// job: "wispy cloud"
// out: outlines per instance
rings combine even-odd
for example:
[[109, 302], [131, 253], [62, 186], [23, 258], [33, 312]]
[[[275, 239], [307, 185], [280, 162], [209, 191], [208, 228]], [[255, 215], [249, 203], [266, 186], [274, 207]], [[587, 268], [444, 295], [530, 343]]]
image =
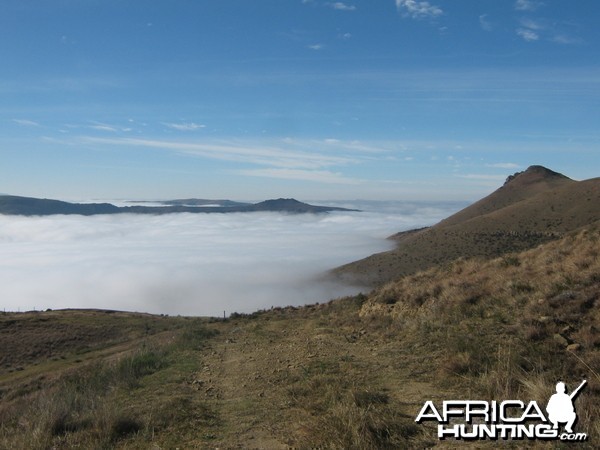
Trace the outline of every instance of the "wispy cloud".
[[309, 45], [308, 48], [312, 50], [319, 51], [317, 50], [322, 50], [324, 46], [322, 45], [324, 44], [316, 43], [318, 44]]
[[538, 9], [542, 6], [544, 5], [544, 3], [540, 1], [532, 0], [516, 0], [515, 4], [514, 6], [516, 10], [521, 11], [534, 11]]
[[132, 128], [119, 126], [98, 122], [93, 121], [91, 125], [85, 127], [91, 129], [98, 131], [109, 132], [113, 133], [124, 132], [128, 132], [132, 131]]
[[19, 125], [26, 126], [40, 126], [40, 124], [34, 121], [25, 119], [13, 119], [12, 121], [15, 123]]
[[99, 131], [115, 132], [119, 131], [116, 128], [108, 125], [102, 124], [97, 124], [95, 125], [90, 125], [89, 128]]
[[342, 11], [355, 11], [357, 7], [353, 5], [349, 5], [342, 2], [331, 2], [326, 4], [334, 9]]
[[197, 124], [193, 122], [185, 122], [183, 123], [162, 123], [169, 128], [174, 129], [180, 131], [194, 131], [205, 128], [207, 126], [202, 124]]
[[329, 2], [331, 1], [323, 2], [317, 2], [314, 0], [302, 0], [302, 3], [320, 7], [328, 7], [340, 11], [354, 11], [358, 8], [356, 6], [343, 2], [337, 1], [339, 2]]
[[546, 25], [545, 25], [541, 22], [540, 21], [527, 18], [524, 18], [519, 21], [524, 28], [537, 31], [540, 31], [546, 28]]
[[488, 19], [488, 15], [487, 14], [483, 14], [479, 16], [479, 23], [481, 28], [486, 31], [492, 31], [493, 28], [492, 25]]
[[562, 34], [557, 34], [551, 38], [551, 41], [560, 44], [568, 45], [575, 44], [580, 44], [584, 41], [581, 38], [569, 36], [561, 33]]
[[521, 37], [524, 40], [528, 42], [533, 42], [539, 40], [539, 34], [533, 30], [525, 28], [518, 28], [516, 31], [517, 35]]
[[443, 10], [439, 7], [431, 4], [427, 1], [415, 0], [396, 0], [397, 9], [404, 15], [415, 19], [434, 18], [443, 14]]
[[85, 137], [81, 138], [84, 142], [108, 145], [129, 146], [156, 148], [193, 156], [272, 167], [283, 169], [294, 169], [317, 170], [323, 168], [357, 163], [359, 159], [353, 156], [335, 156], [324, 153], [310, 152], [265, 144], [232, 142], [222, 143], [201, 143], [129, 138], [107, 138]]
[[527, 41], [545, 40], [551, 42], [568, 45], [582, 43], [581, 39], [572, 36], [567, 30], [573, 27], [572, 23], [550, 20], [542, 18], [530, 19], [532, 18], [521, 18], [519, 21], [520, 27], [516, 29], [516, 33], [522, 38]]

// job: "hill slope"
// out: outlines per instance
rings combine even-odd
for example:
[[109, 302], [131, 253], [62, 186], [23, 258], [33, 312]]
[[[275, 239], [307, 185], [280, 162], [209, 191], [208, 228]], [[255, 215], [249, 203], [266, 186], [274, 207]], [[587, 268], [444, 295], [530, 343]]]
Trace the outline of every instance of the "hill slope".
[[490, 195], [435, 225], [426, 229], [401, 233], [393, 237], [397, 242], [397, 248], [391, 251], [380, 253], [336, 269], [334, 275], [360, 284], [377, 285], [390, 281], [400, 276], [452, 261], [460, 257], [484, 256], [489, 257], [499, 256], [507, 252], [524, 250], [559, 237], [565, 233], [579, 228], [600, 219], [600, 178], [578, 182], [540, 166], [532, 166], [525, 171], [509, 177], [504, 185]]

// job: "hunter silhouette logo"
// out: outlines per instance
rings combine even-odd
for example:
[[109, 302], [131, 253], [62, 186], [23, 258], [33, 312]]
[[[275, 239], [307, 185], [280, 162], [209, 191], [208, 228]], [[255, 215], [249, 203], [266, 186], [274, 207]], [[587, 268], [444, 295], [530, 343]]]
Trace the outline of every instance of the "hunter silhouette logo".
[[[581, 441], [587, 440], [587, 433], [573, 433], [573, 427], [577, 419], [574, 401], [588, 381], [584, 381], [568, 395], [563, 381], [556, 383], [556, 393], [551, 396], [546, 407], [546, 416], [535, 400], [526, 403], [520, 400], [491, 401], [475, 400], [447, 400], [442, 402], [442, 406], [439, 410], [432, 401], [425, 402], [415, 421], [419, 423], [428, 420], [438, 421], [438, 438], [442, 440], [448, 438], [469, 440], [482, 439], [546, 440]], [[564, 424], [564, 432], [559, 432], [560, 424]]]
[[573, 433], [572, 428], [577, 418], [573, 403], [575, 398], [587, 382], [587, 380], [583, 380], [583, 382], [569, 395], [565, 393], [566, 388], [564, 382], [558, 382], [556, 386], [556, 393], [552, 395], [546, 408], [549, 420], [553, 423], [553, 429], [558, 429], [559, 422], [566, 423], [565, 430], [568, 433]]

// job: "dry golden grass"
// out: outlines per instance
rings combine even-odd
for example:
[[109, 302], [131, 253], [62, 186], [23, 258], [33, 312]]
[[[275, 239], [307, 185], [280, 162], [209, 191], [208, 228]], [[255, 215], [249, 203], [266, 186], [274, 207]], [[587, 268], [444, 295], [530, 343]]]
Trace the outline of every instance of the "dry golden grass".
[[361, 310], [362, 317], [391, 317], [404, 331], [401, 336], [409, 346], [413, 342], [427, 342], [428, 353], [442, 355], [437, 366], [437, 378], [455, 387], [462, 386], [472, 395], [480, 395], [487, 399], [531, 398], [545, 404], [558, 380], [564, 380], [572, 390], [583, 379], [589, 380], [583, 396], [578, 400], [579, 428], [589, 433], [591, 443], [600, 440], [598, 423], [600, 392], [600, 338], [598, 326], [600, 322], [600, 257], [600, 231], [597, 225], [520, 254], [511, 254], [489, 261], [478, 259], [462, 260], [390, 283], [374, 292]]

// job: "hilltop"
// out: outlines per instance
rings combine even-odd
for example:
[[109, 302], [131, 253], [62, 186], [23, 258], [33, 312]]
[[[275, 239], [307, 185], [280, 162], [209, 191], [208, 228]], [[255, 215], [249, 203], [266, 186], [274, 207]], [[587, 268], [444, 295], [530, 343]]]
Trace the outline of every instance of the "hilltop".
[[362, 260], [343, 266], [333, 271], [334, 275], [355, 283], [377, 286], [402, 276], [452, 261], [460, 257], [496, 257], [508, 252], [525, 250], [558, 238], [569, 232], [596, 221], [600, 219], [600, 178], [581, 181], [575, 181], [561, 174], [540, 166], [531, 166], [526, 170], [508, 177], [505, 184], [488, 196], [429, 228], [400, 233], [391, 237], [398, 244], [394, 250], [370, 256]]
[[66, 215], [82, 215], [87, 216], [105, 214], [162, 214], [185, 213], [237, 213], [260, 212], [309, 213], [321, 213], [335, 211], [353, 211], [345, 208], [312, 205], [293, 199], [279, 199], [263, 201], [255, 204], [235, 202], [228, 200], [216, 200], [194, 199], [171, 200], [160, 202], [161, 206], [127, 206], [119, 207], [109, 203], [71, 203], [58, 200], [4, 195], [0, 197], [0, 214], [29, 216]]

